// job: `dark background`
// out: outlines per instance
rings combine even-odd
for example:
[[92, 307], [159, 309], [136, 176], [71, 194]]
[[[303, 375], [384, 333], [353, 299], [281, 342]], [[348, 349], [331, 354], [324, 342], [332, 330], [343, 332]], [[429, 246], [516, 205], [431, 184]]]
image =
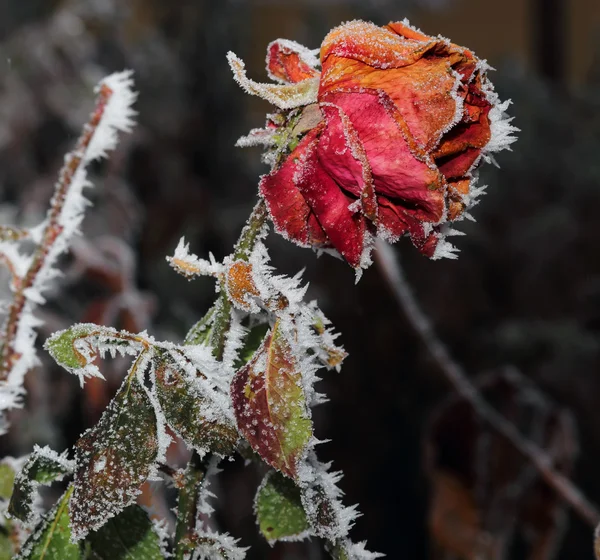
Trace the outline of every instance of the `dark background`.
[[[164, 262], [183, 234], [199, 256], [212, 251], [218, 259], [228, 253], [255, 200], [258, 175], [267, 171], [256, 149], [242, 151], [232, 146], [250, 127], [262, 126], [268, 104], [245, 95], [232, 79], [224, 55], [231, 49], [246, 61], [250, 76], [265, 80], [264, 55], [267, 42], [282, 36], [316, 48], [329, 29], [343, 21], [360, 17], [382, 24], [407, 17], [426, 33], [443, 35], [470, 48], [498, 69], [492, 77], [502, 98], [513, 98], [511, 113], [522, 132], [512, 151], [498, 155], [501, 170], [488, 166], [482, 174], [489, 191], [473, 213], [478, 223], [460, 223], [467, 236], [455, 239], [462, 253], [457, 261], [428, 262], [404, 240], [397, 247], [414, 290], [441, 337], [473, 378], [512, 363], [558, 405], [570, 409], [578, 424], [580, 455], [572, 477], [592, 501], [600, 502], [600, 367], [600, 6], [597, 0], [392, 0], [368, 1], [132, 0], [4, 0], [0, 4], [0, 222], [30, 225], [42, 219], [64, 153], [71, 147], [93, 103], [92, 86], [107, 73], [132, 67], [139, 92], [139, 125], [108, 163], [93, 168], [95, 188], [87, 193], [95, 205], [85, 218], [83, 239], [65, 262], [66, 275], [40, 314], [46, 321], [39, 338], [75, 322], [90, 320], [139, 331], [146, 328], [159, 339], [181, 340], [190, 325], [208, 309], [215, 295], [212, 280], [185, 281]], [[370, 268], [356, 287], [352, 270], [336, 259], [316, 256], [272, 236], [268, 242], [276, 267], [291, 274], [305, 266], [310, 292], [336, 326], [349, 356], [340, 373], [326, 374], [322, 387], [332, 400], [315, 411], [318, 437], [333, 440], [320, 448], [321, 457], [346, 473], [342, 484], [348, 504], [358, 503], [363, 514], [352, 535], [392, 558], [427, 558], [431, 547], [427, 526], [429, 485], [423, 458], [429, 416], [451, 392], [391, 296], [377, 268]], [[13, 431], [1, 441], [3, 454], [29, 453], [34, 442], [61, 450], [73, 444], [82, 430], [95, 422], [123, 375], [125, 363], [107, 364], [107, 384], [90, 383], [83, 392], [67, 373], [54, 369], [44, 356], [44, 366], [27, 376], [28, 406], [13, 415]], [[317, 547], [281, 546], [270, 552], [258, 539], [250, 507], [258, 476], [237, 463], [227, 467], [220, 485], [219, 525], [255, 548], [252, 558], [320, 558]], [[592, 531], [572, 513], [558, 558], [591, 558]]]

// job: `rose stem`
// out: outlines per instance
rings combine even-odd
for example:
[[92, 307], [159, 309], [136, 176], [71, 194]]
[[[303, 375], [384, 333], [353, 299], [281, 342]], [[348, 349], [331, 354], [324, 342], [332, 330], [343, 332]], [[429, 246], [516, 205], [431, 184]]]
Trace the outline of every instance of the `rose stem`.
[[[183, 487], [179, 491], [178, 507], [176, 529], [176, 560], [181, 560], [194, 550], [196, 542], [197, 503], [203, 485], [208, 464], [213, 455], [209, 453], [203, 458], [194, 450], [192, 456], [186, 468]], [[267, 216], [266, 206], [261, 198], [255, 206], [234, 248], [234, 258], [247, 261], [256, 242], [260, 239]], [[215, 313], [213, 332], [210, 339], [214, 355], [218, 360], [222, 360], [226, 339], [231, 323], [231, 315], [232, 305], [228, 298], [227, 292], [222, 285], [218, 300], [208, 313]], [[195, 339], [195, 325], [185, 339], [192, 341]], [[196, 325], [203, 322], [202, 318]]]

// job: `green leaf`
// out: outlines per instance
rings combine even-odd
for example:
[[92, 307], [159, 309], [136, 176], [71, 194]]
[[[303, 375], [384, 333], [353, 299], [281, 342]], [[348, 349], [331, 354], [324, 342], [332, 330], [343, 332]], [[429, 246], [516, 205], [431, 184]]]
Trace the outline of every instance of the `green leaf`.
[[312, 425], [301, 381], [301, 372], [287, 337], [279, 319], [251, 361], [238, 371], [232, 380], [231, 389], [232, 402], [238, 428], [252, 447], [264, 461], [291, 478], [296, 478], [298, 463], [305, 453], [312, 435]]
[[81, 547], [71, 541], [71, 531], [69, 517], [69, 501], [72, 491], [72, 486], [63, 496], [55, 508], [45, 516], [36, 530], [25, 543], [21, 552], [17, 558], [23, 560], [82, 560]]
[[44, 346], [57, 363], [72, 373], [81, 377], [97, 376], [102, 377], [97, 367], [93, 364], [101, 348], [103, 353], [107, 349], [124, 354], [138, 354], [144, 349], [144, 340], [139, 336], [125, 331], [121, 331], [108, 327], [88, 323], [86, 324], [78, 324], [68, 329], [57, 332], [47, 339]]
[[86, 542], [90, 547], [89, 560], [164, 560], [161, 539], [145, 511], [140, 507], [135, 505], [125, 509], [116, 517], [109, 520], [101, 529], [88, 535]]
[[1, 526], [0, 529], [0, 560], [11, 560], [14, 555], [14, 547], [9, 534], [10, 527]]
[[141, 486], [149, 476], [157, 459], [159, 448], [156, 414], [146, 390], [138, 381], [136, 373], [138, 368], [146, 368], [147, 362], [143, 353], [134, 364], [123, 384], [96, 426], [84, 433], [76, 445], [76, 459], [78, 468], [74, 478], [74, 491], [71, 506], [71, 515], [74, 537], [79, 540], [90, 531], [99, 529], [107, 520], [121, 512], [124, 508], [134, 502]]
[[205, 314], [205, 316], [196, 323], [189, 331], [184, 342], [185, 345], [192, 345], [207, 344], [212, 336], [213, 325], [217, 308], [217, 303]]
[[14, 468], [8, 462], [4, 461], [5, 462], [0, 463], [0, 499], [8, 500], [11, 497], [14, 481], [16, 474]]
[[93, 334], [101, 331], [104, 327], [92, 324], [78, 324], [68, 329], [54, 333], [45, 343], [45, 347], [57, 363], [67, 369], [76, 369], [84, 367], [89, 360], [75, 347], [75, 342], [80, 339], [88, 337]]
[[15, 477], [13, 490], [8, 508], [10, 514], [24, 522], [29, 522], [33, 514], [33, 505], [34, 495], [39, 485], [48, 485], [56, 480], [60, 480], [66, 475], [72, 473], [75, 464], [69, 461], [64, 455], [59, 455], [48, 447], [41, 448], [35, 445], [33, 452], [19, 474]]
[[251, 328], [244, 342], [244, 345], [235, 364], [235, 370], [239, 369], [247, 363], [248, 363], [260, 346], [265, 338], [269, 329], [269, 325], [266, 323], [257, 325]]
[[[196, 450], [202, 455], [207, 452], [212, 452], [224, 455], [230, 455], [235, 447], [239, 437], [236, 427], [224, 416], [220, 418], [215, 418], [214, 408], [200, 392], [186, 373], [179, 370], [172, 360], [165, 355], [155, 369], [156, 393], [159, 403], [168, 424], [185, 442], [188, 446]], [[209, 407], [211, 411], [211, 419], [206, 418]]]
[[307, 536], [310, 528], [301, 500], [300, 490], [292, 480], [275, 471], [270, 471], [265, 477], [255, 497], [255, 510], [259, 527], [262, 534], [271, 544], [278, 540], [293, 537], [297, 539]]

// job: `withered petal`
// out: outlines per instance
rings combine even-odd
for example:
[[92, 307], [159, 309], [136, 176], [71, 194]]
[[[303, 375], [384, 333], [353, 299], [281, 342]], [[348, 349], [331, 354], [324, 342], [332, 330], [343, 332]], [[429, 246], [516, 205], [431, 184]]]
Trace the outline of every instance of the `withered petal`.
[[[395, 120], [390, 114], [378, 91], [362, 93], [343, 93], [329, 94], [326, 99], [340, 108], [350, 121], [359, 138], [367, 157], [371, 172], [376, 193], [403, 201], [420, 219], [436, 222], [440, 220], [444, 211], [444, 186], [443, 179], [435, 168], [414, 156], [403, 133]], [[324, 134], [332, 135], [331, 130], [339, 137], [344, 137], [344, 132], [341, 128], [341, 118], [330, 114]], [[341, 185], [345, 177], [337, 172], [335, 165], [327, 169]], [[328, 159], [322, 158], [324, 166]]]
[[312, 210], [332, 245], [350, 265], [356, 268], [360, 267], [365, 245], [365, 238], [367, 234], [367, 227], [366, 220], [361, 212], [352, 212], [349, 207], [356, 199], [344, 194], [337, 183], [322, 167], [319, 160], [317, 150], [319, 139], [315, 139], [305, 150], [294, 179], [299, 190]]
[[321, 132], [322, 127], [318, 127], [307, 134], [292, 153], [285, 160], [281, 166], [273, 170], [270, 174], [263, 176], [260, 182], [259, 190], [266, 203], [276, 231], [285, 237], [303, 246], [328, 246], [328, 240], [326, 235], [294, 181], [294, 176], [298, 171], [298, 165], [305, 150], [311, 145]]
[[318, 76], [319, 72], [302, 59], [301, 51], [306, 49], [299, 44], [295, 50], [296, 44], [291, 41], [281, 39], [272, 42], [268, 47], [267, 52], [267, 70], [271, 78], [279, 80], [288, 83], [297, 83], [306, 79]]

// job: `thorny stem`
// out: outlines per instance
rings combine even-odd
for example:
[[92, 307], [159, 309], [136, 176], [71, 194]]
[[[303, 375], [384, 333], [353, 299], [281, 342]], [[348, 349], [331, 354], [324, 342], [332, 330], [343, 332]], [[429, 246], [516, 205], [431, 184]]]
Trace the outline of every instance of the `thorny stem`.
[[47, 223], [42, 235], [42, 240], [35, 250], [29, 268], [22, 279], [15, 278], [13, 299], [3, 328], [4, 332], [0, 337], [3, 342], [0, 348], [0, 382], [6, 381], [10, 372], [21, 356], [16, 351], [14, 346], [19, 324], [26, 302], [26, 290], [34, 286], [37, 277], [43, 266], [48, 255], [61, 233], [63, 228], [58, 222], [74, 176], [83, 163], [85, 153], [103, 116], [105, 108], [113, 93], [108, 86], [102, 85], [98, 94], [95, 108], [88, 122], [84, 127], [75, 149], [67, 155], [59, 176], [47, 215]]
[[487, 403], [475, 385], [470, 382], [464, 370], [451, 356], [444, 344], [437, 336], [429, 320], [418, 304], [392, 248], [382, 240], [377, 240], [376, 261], [398, 303], [424, 344], [446, 378], [457, 392], [470, 403], [482, 419], [486, 422], [524, 457], [531, 462], [546, 483], [558, 493], [575, 511], [585, 522], [595, 528], [600, 522], [600, 512], [571, 481], [553, 468], [553, 460], [544, 450], [522, 436], [517, 428]]
[[[209, 453], [203, 460], [195, 450], [186, 468], [183, 487], [179, 491], [178, 512], [175, 537], [176, 547], [176, 560], [182, 560], [194, 550], [197, 541], [196, 528], [198, 499], [204, 482], [208, 463], [212, 457]], [[217, 301], [204, 317], [191, 329], [186, 338], [186, 343], [195, 344], [202, 335], [202, 330], [206, 328], [212, 318], [212, 330], [209, 341], [216, 359], [222, 360], [224, 351], [226, 338], [231, 324], [232, 305], [228, 297], [225, 287], [221, 285], [220, 294]], [[256, 204], [234, 248], [234, 259], [247, 261], [256, 243], [260, 238], [268, 215], [265, 203], [261, 199]]]
[[183, 560], [188, 557], [194, 550], [196, 546], [196, 525], [198, 513], [197, 509], [200, 495], [205, 478], [207, 468], [198, 454], [194, 452], [186, 469], [183, 479], [183, 486], [179, 489], [178, 500], [178, 512], [176, 525], [175, 540], [176, 545], [175, 556], [175, 560]]

